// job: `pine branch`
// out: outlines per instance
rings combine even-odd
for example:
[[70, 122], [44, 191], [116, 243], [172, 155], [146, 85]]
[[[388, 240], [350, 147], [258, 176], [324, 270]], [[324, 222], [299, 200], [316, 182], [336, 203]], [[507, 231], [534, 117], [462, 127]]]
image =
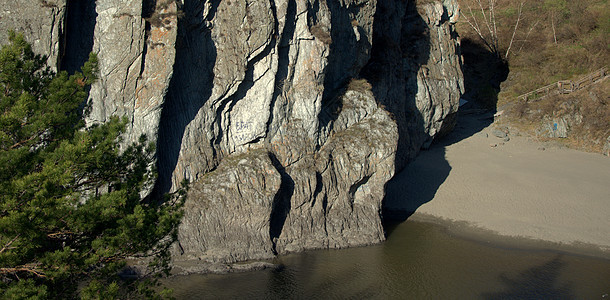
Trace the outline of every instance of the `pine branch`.
[[32, 274], [40, 278], [46, 278], [47, 276], [38, 268], [39, 264], [28, 264], [30, 265], [25, 265], [14, 267], [4, 268], [0, 268], [0, 275], [14, 274], [16, 277], [18, 273], [20, 273], [24, 272]]
[[10, 241], [6, 244], [5, 245], [1, 250], [0, 248], [0, 254], [4, 252], [6, 250], [8, 250], [16, 248], [17, 247], [10, 247], [12, 243], [13, 243], [19, 238], [21, 234], [19, 234], [16, 236]]

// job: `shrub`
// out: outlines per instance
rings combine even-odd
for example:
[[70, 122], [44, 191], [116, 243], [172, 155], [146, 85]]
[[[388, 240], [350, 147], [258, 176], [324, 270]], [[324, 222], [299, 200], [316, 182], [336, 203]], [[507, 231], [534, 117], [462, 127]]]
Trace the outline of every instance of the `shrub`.
[[371, 91], [372, 87], [370, 83], [365, 79], [358, 79], [354, 78], [349, 81], [349, 82], [347, 86], [347, 90], [357, 91], [363, 93], [370, 91]]
[[310, 31], [315, 38], [328, 45], [332, 44], [332, 39], [328, 29], [324, 26], [320, 24], [316, 24], [310, 28]]

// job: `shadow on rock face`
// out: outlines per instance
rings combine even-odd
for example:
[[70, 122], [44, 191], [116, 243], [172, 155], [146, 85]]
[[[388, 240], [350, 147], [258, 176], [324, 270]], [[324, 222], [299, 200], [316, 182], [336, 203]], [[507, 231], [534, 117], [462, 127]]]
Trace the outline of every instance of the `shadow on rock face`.
[[497, 111], [498, 95], [500, 91], [500, 84], [507, 79], [509, 71], [508, 63], [500, 59], [481, 44], [468, 38], [464, 38], [461, 43], [461, 47], [464, 61], [463, 69], [465, 85], [465, 91], [464, 98], [475, 102], [487, 109]]
[[[448, 21], [446, 10], [437, 24], [430, 24], [430, 7], [416, 7], [414, 3], [409, 2], [402, 17], [394, 19], [388, 18], [378, 18], [384, 22], [377, 21], [371, 61], [362, 74], [372, 83], [376, 98], [393, 114], [398, 125], [400, 135], [396, 157], [396, 175], [386, 186], [386, 195], [383, 206], [383, 219], [388, 232], [388, 225], [406, 220], [410, 216], [422, 205], [434, 199], [435, 194], [451, 172], [451, 167], [445, 156], [446, 151], [445, 147], [470, 137], [492, 123], [500, 82], [506, 79], [505, 68], [494, 68], [494, 77], [489, 79], [493, 94], [488, 102], [493, 103], [493, 110], [472, 101], [458, 109], [443, 112], [444, 118], [438, 119], [436, 110], [449, 104], [445, 102], [437, 103], [446, 96], [441, 93], [452, 91], [442, 89], [453, 84], [447, 69], [439, 61], [448, 59], [438, 45], [444, 37], [428, 29]], [[473, 85], [480, 81], [481, 75], [472, 71], [477, 68], [471, 64], [480, 64], [473, 58], [472, 53], [486, 53], [477, 43], [467, 43], [469, 55], [464, 63], [469, 65], [462, 65], [466, 91], [474, 89]], [[396, 10], [399, 4], [380, 1], [377, 13], [384, 15], [389, 10]], [[450, 25], [445, 33], [458, 40], [457, 34]], [[456, 46], [456, 55], [461, 55], [463, 47]], [[400, 29], [400, 34], [391, 33]], [[421, 14], [425, 10], [428, 16]], [[400, 36], [399, 40], [391, 37]], [[459, 85], [459, 80], [454, 81]]]
[[[178, 28], [178, 36], [176, 44], [176, 59], [173, 76], [169, 86], [159, 125], [158, 162], [159, 174], [155, 194], [160, 195], [169, 191], [172, 185], [171, 178], [173, 172], [177, 165], [183, 138], [188, 124], [192, 121], [211, 95], [213, 86], [212, 81], [214, 77], [213, 69], [217, 55], [216, 48], [212, 39], [210, 30], [192, 30], [196, 26], [205, 26], [204, 16], [196, 13], [200, 5], [197, 1], [185, 1], [184, 5], [185, 17], [179, 19]], [[208, 17], [212, 18], [218, 3], [216, 3]]]
[[60, 62], [60, 69], [67, 71], [70, 75], [79, 70], [88, 59], [89, 55], [93, 48], [94, 40], [94, 32], [97, 14], [95, 1], [88, 1], [72, 0], [67, 2], [66, 17], [66, 30], [63, 42], [59, 43], [63, 46]]
[[[430, 137], [425, 135], [424, 120], [416, 104], [416, 97], [418, 90], [418, 72], [428, 61], [430, 57], [430, 45], [429, 28], [418, 12], [413, 2], [379, 1], [375, 17], [373, 44], [370, 61], [362, 71], [362, 76], [371, 83], [375, 97], [393, 116], [398, 126], [399, 136], [395, 162], [396, 171], [403, 169], [406, 164], [419, 150], [424, 140]], [[402, 10], [404, 14], [394, 13]]]

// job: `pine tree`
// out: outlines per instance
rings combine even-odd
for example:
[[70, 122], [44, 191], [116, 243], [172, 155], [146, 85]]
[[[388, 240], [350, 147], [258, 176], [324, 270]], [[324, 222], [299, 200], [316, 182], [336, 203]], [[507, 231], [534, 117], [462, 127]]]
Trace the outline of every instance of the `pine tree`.
[[141, 187], [155, 178], [149, 172], [151, 147], [143, 136], [138, 143], [120, 150], [119, 143], [127, 121], [114, 118], [104, 124], [86, 128], [83, 119], [84, 104], [88, 95], [88, 87], [96, 80], [97, 64], [96, 56], [92, 54], [80, 72], [70, 75], [63, 71], [55, 74], [45, 65], [46, 57], [35, 54], [22, 35], [10, 32], [8, 44], [0, 49], [0, 298], [18, 299], [25, 298], [108, 298], [123, 297], [134, 291], [142, 291], [146, 297], [152, 297], [151, 290], [144, 288], [152, 282], [143, 280], [131, 281], [121, 280], [118, 274], [126, 265], [125, 258], [141, 255], [154, 257], [144, 278], [150, 278], [161, 271], [167, 271], [168, 250], [180, 218], [179, 203], [185, 191], [181, 191], [162, 206], [140, 198]]

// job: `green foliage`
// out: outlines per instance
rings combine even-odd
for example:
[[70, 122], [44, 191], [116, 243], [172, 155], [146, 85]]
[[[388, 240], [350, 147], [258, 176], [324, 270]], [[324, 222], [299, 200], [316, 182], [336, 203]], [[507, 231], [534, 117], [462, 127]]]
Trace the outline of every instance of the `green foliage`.
[[22, 35], [11, 32], [9, 36], [10, 43], [0, 49], [0, 299], [38, 298], [73, 298], [77, 296], [87, 299], [133, 297], [132, 292], [141, 291], [145, 297], [152, 296], [150, 288], [154, 281], [123, 281], [118, 274], [126, 265], [125, 258], [145, 255], [153, 258], [143, 278], [153, 278], [162, 271], [167, 271], [169, 246], [175, 237], [175, 230], [180, 219], [179, 203], [185, 192], [183, 189], [164, 205], [142, 201], [140, 192], [144, 185], [154, 179], [149, 170], [151, 147], [143, 136], [138, 143], [119, 149], [120, 136], [127, 121], [114, 118], [103, 124], [84, 129], [82, 118], [83, 104], [87, 98], [87, 87], [96, 80], [97, 64], [96, 56], [92, 54], [79, 73], [68, 75], [65, 71], [54, 75], [45, 65], [46, 58], [35, 54]]
[[570, 13], [570, 8], [569, 10], [568, 4], [566, 0], [544, 0], [543, 8], [548, 11], [552, 13], [556, 14], [561, 17], [568, 17]]

